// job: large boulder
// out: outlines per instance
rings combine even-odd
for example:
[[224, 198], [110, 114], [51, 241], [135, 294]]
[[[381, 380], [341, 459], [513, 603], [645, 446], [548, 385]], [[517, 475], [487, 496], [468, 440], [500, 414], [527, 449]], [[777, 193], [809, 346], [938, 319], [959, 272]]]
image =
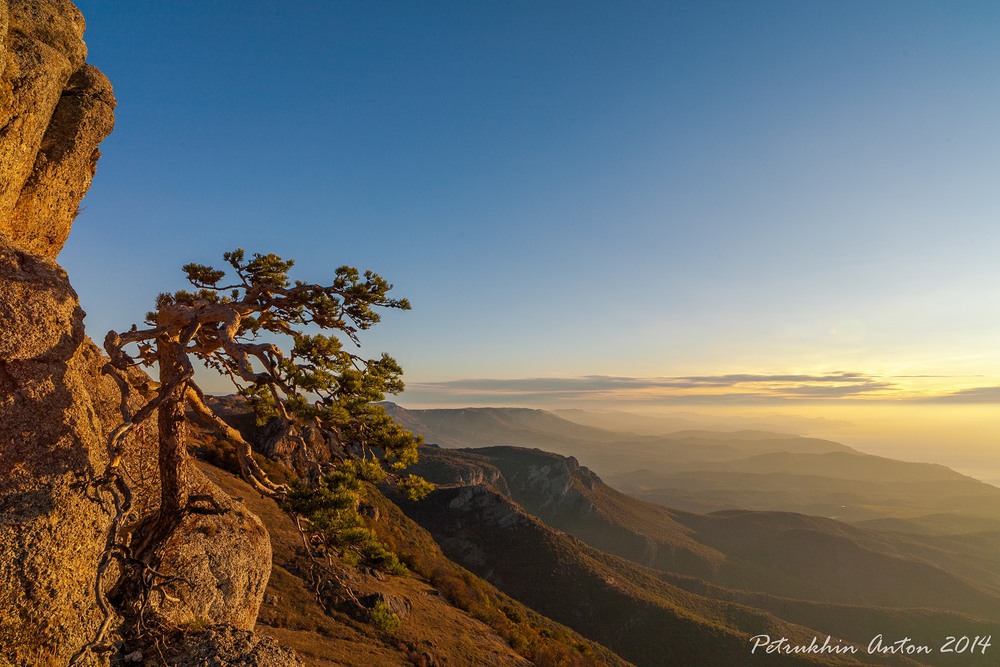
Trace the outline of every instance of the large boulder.
[[153, 612], [167, 627], [200, 627], [206, 624], [226, 624], [242, 630], [250, 630], [254, 628], [270, 574], [272, 558], [270, 538], [261, 521], [212, 483], [198, 469], [191, 470], [192, 495], [205, 498], [198, 504], [209, 513], [189, 513], [167, 541], [159, 570], [167, 577], [177, 577], [162, 587], [162, 595], [153, 597]]

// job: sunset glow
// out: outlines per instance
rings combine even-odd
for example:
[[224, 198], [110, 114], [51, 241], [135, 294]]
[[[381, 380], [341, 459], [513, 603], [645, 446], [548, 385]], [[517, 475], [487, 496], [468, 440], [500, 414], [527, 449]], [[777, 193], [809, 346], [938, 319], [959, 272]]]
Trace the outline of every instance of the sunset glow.
[[[293, 257], [316, 276], [344, 262], [377, 269], [414, 303], [413, 312], [393, 315], [365, 341], [366, 349], [391, 351], [405, 369], [409, 389], [395, 400], [409, 406], [511, 405], [744, 414], [768, 413], [848, 423], [830, 437], [985, 472], [1000, 440], [992, 415], [1000, 409], [1000, 224], [999, 42], [1000, 8], [996, 3], [569, 3], [321, 4], [309, 7], [181, 2], [162, 5], [80, 2], [89, 24], [90, 59], [108, 73], [120, 94], [117, 129], [101, 150], [107, 155], [62, 260], [70, 269], [94, 332], [128, 326], [160, 290], [180, 285], [180, 264], [211, 259], [236, 246]], [[138, 220], [144, 229], [172, 229], [170, 239], [135, 233]]]

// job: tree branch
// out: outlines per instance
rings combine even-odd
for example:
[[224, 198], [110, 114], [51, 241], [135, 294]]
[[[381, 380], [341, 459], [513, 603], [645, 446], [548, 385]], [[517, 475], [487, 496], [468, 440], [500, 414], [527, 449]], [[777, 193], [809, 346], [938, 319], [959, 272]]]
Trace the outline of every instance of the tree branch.
[[259, 492], [263, 495], [271, 497], [279, 496], [287, 493], [287, 486], [274, 484], [270, 481], [266, 473], [253, 458], [251, 447], [237, 430], [233, 428], [213, 412], [204, 402], [202, 393], [193, 383], [189, 383], [184, 398], [198, 417], [215, 429], [226, 439], [230, 441], [236, 449], [243, 477]]

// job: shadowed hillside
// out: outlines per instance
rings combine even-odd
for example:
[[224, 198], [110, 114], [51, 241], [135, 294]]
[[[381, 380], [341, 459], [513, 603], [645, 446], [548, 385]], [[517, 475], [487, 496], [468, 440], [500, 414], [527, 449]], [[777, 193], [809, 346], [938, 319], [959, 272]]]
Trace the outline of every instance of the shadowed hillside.
[[613, 649], [639, 665], [708, 665], [765, 664], [771, 665], [856, 664], [855, 658], [882, 664], [913, 664], [904, 660], [883, 662], [865, 655], [843, 660], [831, 656], [813, 657], [749, 654], [750, 636], [760, 634], [786, 638], [805, 645], [819, 632], [790, 623], [759, 609], [694, 595], [659, 578], [654, 571], [592, 548], [566, 534], [550, 528], [518, 507], [513, 501], [487, 486], [444, 487], [420, 503], [403, 503], [404, 510], [430, 531], [448, 556], [475, 571], [512, 596]]
[[[530, 664], [587, 667], [599, 665], [624, 666], [629, 664], [611, 651], [528, 608], [448, 559], [433, 538], [372, 486], [365, 490], [368, 524], [411, 570], [407, 576], [388, 575], [369, 568], [357, 568], [330, 553], [319, 573], [315, 561], [305, 556], [304, 539], [290, 517], [271, 499], [263, 498], [232, 473], [204, 463], [201, 467], [227, 493], [238, 498], [265, 523], [272, 540], [274, 564], [258, 623], [258, 630], [295, 649], [309, 665], [472, 665]], [[349, 612], [351, 597], [388, 599], [402, 619], [399, 629], [387, 634]], [[213, 397], [211, 404], [232, 424], [249, 434], [258, 433], [244, 401], [230, 397]], [[198, 428], [196, 446], [201, 456], [236, 469], [236, 463], [215, 434]]]
[[[427, 447], [418, 470], [442, 485], [478, 478], [467, 470], [478, 463], [491, 473], [477, 476], [506, 491], [514, 501], [552, 526], [573, 534], [595, 547], [657, 569], [699, 577], [727, 587], [767, 592], [780, 596], [839, 603], [878, 606], [941, 608], [990, 618], [1000, 613], [1000, 598], [994, 585], [1000, 575], [1000, 558], [995, 555], [996, 540], [986, 536], [956, 540], [866, 530], [829, 519], [798, 514], [733, 510], [703, 515], [673, 510], [631, 498], [605, 485], [593, 472], [579, 466], [574, 459], [536, 450], [502, 447], [467, 450], [449, 450]], [[466, 465], [464, 474], [456, 475], [448, 460]]]

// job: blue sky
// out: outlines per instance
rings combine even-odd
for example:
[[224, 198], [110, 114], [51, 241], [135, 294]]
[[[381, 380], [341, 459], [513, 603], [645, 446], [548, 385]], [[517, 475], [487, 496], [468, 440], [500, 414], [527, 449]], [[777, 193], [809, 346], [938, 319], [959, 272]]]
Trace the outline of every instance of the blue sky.
[[[844, 397], [845, 377], [862, 377], [849, 399], [922, 398], [953, 394], [993, 402], [1000, 379], [1000, 262], [1000, 129], [1000, 5], [992, 2], [296, 2], [91, 2], [77, 2], [87, 19], [90, 60], [110, 76], [119, 100], [116, 131], [103, 145], [97, 177], [60, 260], [71, 273], [94, 337], [141, 320], [157, 292], [180, 288], [182, 263], [219, 263], [223, 252], [238, 247], [296, 258], [301, 277], [319, 280], [344, 262], [383, 273], [414, 304], [413, 312], [393, 314], [366, 340], [366, 350], [396, 355], [413, 387], [402, 403], [451, 403], [495, 389], [497, 379], [533, 383], [531, 405], [613, 377], [620, 393], [590, 392], [591, 403], [639, 397], [644, 405], [717, 401], [718, 393], [746, 392], [750, 403]], [[690, 377], [713, 377], [711, 392], [677, 386]], [[759, 379], [718, 384], [735, 376]]]

